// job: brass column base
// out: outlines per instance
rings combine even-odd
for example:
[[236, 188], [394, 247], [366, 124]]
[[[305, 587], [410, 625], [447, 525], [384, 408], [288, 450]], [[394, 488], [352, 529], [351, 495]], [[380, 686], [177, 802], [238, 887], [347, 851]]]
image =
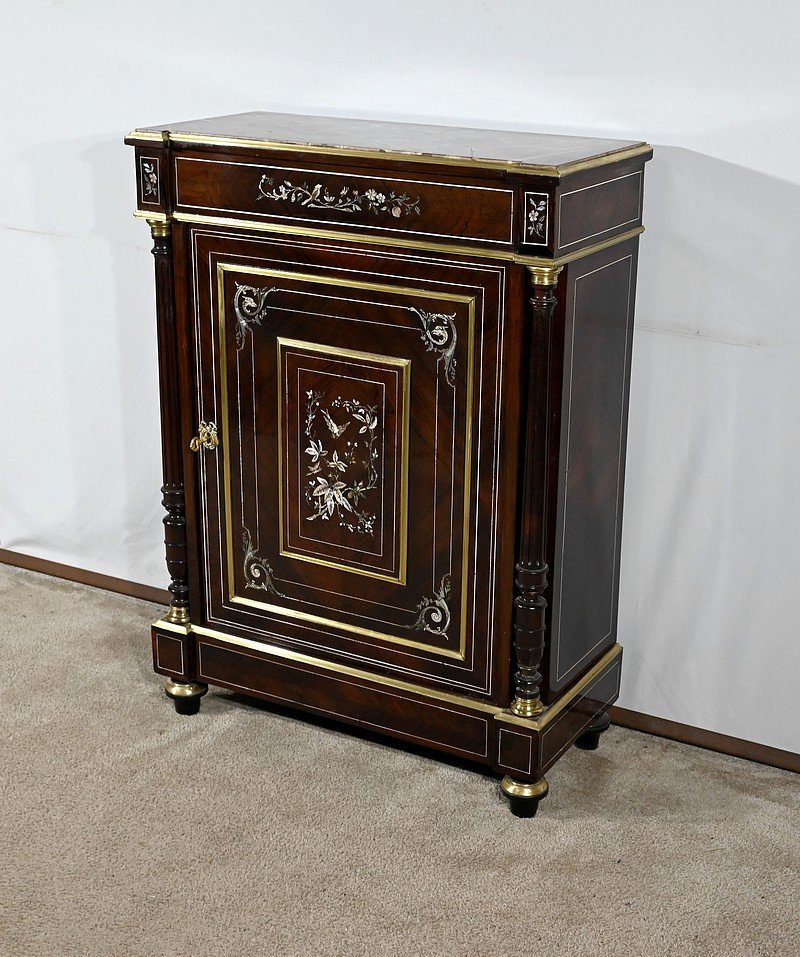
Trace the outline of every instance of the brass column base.
[[534, 782], [519, 782], [506, 775], [501, 782], [501, 790], [508, 799], [511, 812], [518, 817], [534, 817], [537, 811], [539, 802], [545, 798], [549, 789], [548, 781], [544, 777]]
[[539, 698], [529, 699], [516, 697], [512, 702], [509, 710], [514, 714], [521, 717], [535, 718], [541, 715], [544, 710], [544, 706]]
[[190, 620], [189, 609], [186, 607], [171, 605], [165, 619], [171, 623], [182, 625], [188, 624]]
[[206, 694], [208, 689], [208, 685], [197, 682], [180, 682], [168, 679], [165, 686], [165, 694], [172, 699], [176, 712], [182, 715], [192, 715], [198, 713], [202, 696]]

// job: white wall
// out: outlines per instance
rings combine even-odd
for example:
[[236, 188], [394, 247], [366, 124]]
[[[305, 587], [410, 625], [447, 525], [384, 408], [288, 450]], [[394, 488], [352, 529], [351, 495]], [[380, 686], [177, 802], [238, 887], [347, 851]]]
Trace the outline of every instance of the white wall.
[[650, 140], [657, 148], [648, 172], [635, 337], [619, 637], [626, 647], [622, 706], [790, 750], [800, 750], [798, 603], [800, 564], [798, 517], [800, 386], [798, 231], [800, 221], [799, 10], [793, 1], [676, 0], [665, 6], [625, 0], [553, 2], [434, 0], [269, 3], [264, 0], [120, 3], [30, 1], [8, 7], [0, 47], [2, 103], [0, 204], [2, 287], [0, 363], [0, 546], [138, 581], [163, 585], [155, 343], [149, 231], [133, 217], [133, 156], [120, 140], [133, 126], [256, 109], [536, 129]]

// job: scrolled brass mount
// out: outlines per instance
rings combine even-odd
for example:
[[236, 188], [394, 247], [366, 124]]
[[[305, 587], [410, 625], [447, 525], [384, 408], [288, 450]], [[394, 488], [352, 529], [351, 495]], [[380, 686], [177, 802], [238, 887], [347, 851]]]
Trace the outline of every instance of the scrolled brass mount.
[[219, 445], [219, 440], [215, 423], [211, 422], [200, 421], [198, 434], [190, 441], [190, 448], [193, 452], [197, 452], [202, 448], [213, 450]]

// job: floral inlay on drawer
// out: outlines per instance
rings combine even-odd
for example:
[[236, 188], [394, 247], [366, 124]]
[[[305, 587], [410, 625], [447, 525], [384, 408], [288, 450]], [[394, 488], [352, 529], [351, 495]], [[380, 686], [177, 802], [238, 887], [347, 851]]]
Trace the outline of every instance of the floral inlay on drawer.
[[257, 198], [295, 203], [313, 208], [344, 210], [351, 212], [369, 211], [373, 213], [388, 212], [395, 218], [412, 214], [420, 215], [419, 196], [413, 199], [406, 193], [399, 195], [392, 189], [387, 194], [370, 187], [363, 194], [348, 185], [342, 186], [338, 194], [330, 193], [326, 187], [318, 183], [311, 187], [305, 182], [300, 186], [293, 185], [288, 179], [273, 188], [274, 178], [264, 174], [258, 186], [259, 194]]
[[511, 245], [513, 235], [514, 191], [508, 187], [483, 185], [478, 182], [446, 183], [433, 179], [405, 178], [393, 171], [371, 175], [328, 169], [308, 169], [301, 166], [278, 166], [180, 155], [175, 158], [176, 206], [179, 211], [229, 217], [299, 223], [329, 227], [405, 233], [427, 242], [431, 237], [466, 242]]

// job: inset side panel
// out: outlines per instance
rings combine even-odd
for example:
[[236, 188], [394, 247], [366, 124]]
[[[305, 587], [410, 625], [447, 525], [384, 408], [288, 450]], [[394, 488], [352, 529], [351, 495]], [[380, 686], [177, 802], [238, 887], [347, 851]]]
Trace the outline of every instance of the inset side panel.
[[552, 576], [548, 649], [549, 699], [587, 669], [616, 641], [617, 587], [627, 419], [627, 404], [638, 240], [634, 239], [570, 265], [566, 283], [561, 427], [555, 528], [550, 545]]

